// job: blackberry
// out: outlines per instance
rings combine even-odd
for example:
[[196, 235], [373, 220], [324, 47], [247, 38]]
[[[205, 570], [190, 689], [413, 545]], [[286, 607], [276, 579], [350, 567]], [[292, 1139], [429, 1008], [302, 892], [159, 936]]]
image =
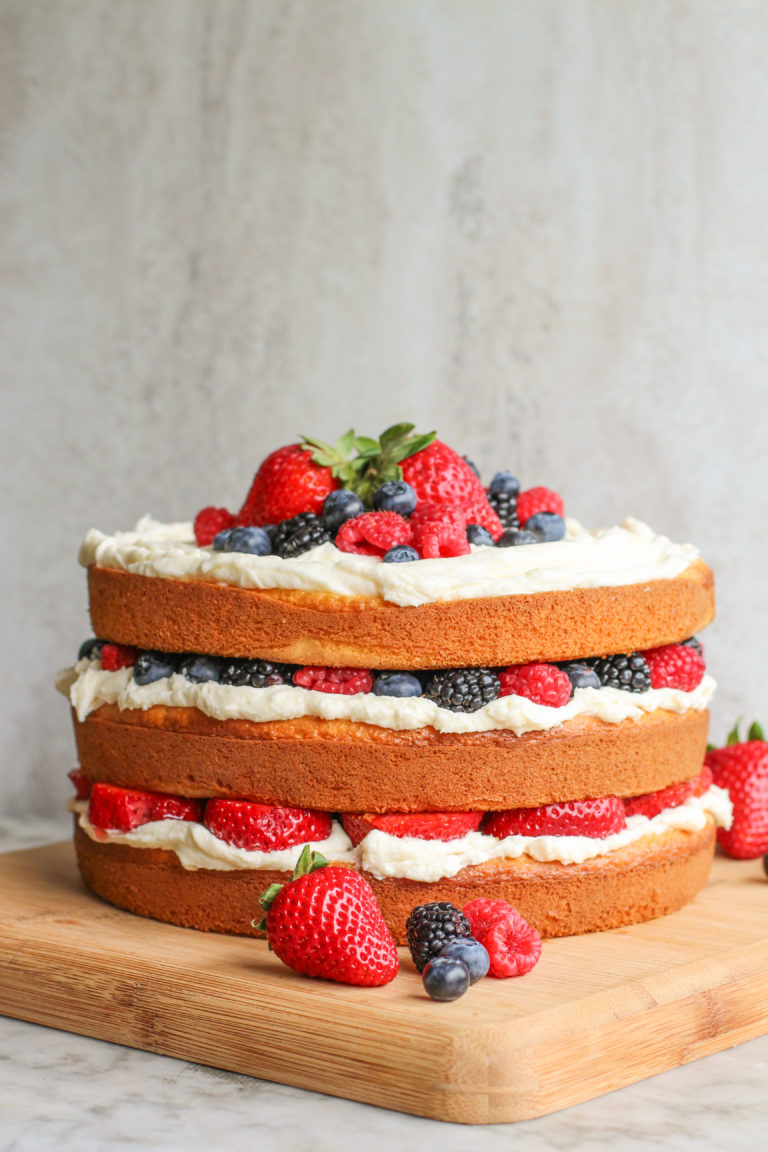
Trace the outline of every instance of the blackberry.
[[650, 672], [646, 660], [639, 652], [628, 654], [618, 654], [600, 658], [593, 658], [587, 662], [597, 674], [603, 687], [610, 687], [635, 693], [645, 692], [651, 688]]
[[90, 638], [83, 642], [78, 651], [78, 660], [86, 658], [91, 660], [100, 658], [102, 649], [106, 641], [94, 637]]
[[438, 956], [444, 947], [454, 939], [471, 936], [471, 929], [468, 921], [461, 911], [448, 902], [432, 902], [414, 908], [409, 915], [406, 926], [407, 941], [413, 960], [418, 972], [422, 972], [431, 959]]
[[699, 655], [703, 657], [703, 652], [702, 645], [695, 636], [692, 636], [680, 642], [681, 646], [690, 647], [697, 651]]
[[507, 491], [493, 491], [489, 489], [487, 493], [488, 501], [496, 512], [502, 524], [505, 529], [520, 529], [520, 524], [517, 514], [517, 494]]
[[425, 687], [425, 696], [438, 704], [453, 711], [473, 712], [498, 697], [502, 686], [497, 676], [488, 669], [482, 668], [451, 669], [433, 672]]
[[272, 537], [272, 551], [282, 558], [293, 558], [331, 539], [330, 533], [320, 518], [313, 513], [309, 512], [300, 514], [279, 523]]
[[281, 684], [292, 684], [293, 666], [259, 659], [232, 659], [224, 662], [220, 678], [220, 683], [232, 686], [248, 686], [260, 688]]

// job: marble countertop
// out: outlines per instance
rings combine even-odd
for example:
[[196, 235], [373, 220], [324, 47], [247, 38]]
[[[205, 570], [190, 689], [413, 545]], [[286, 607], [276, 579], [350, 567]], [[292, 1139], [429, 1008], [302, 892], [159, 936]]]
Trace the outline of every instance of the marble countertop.
[[[602, 1097], [540, 1119], [512, 1124], [470, 1128], [417, 1118], [61, 1032], [0, 1017], [0, 1152], [45, 1152], [49, 1149], [92, 1152], [136, 1147], [183, 1152], [214, 1148], [233, 1152], [260, 1147], [282, 1152], [312, 1148], [314, 1152], [335, 1152], [344, 1147], [389, 1152], [395, 1140], [407, 1146], [433, 1139], [443, 1152], [507, 1147], [513, 1143], [517, 1152], [545, 1149], [600, 1149], [614, 1144], [624, 1152], [650, 1147], [681, 1152], [728, 1146], [731, 1151], [759, 1147], [768, 1131], [768, 1035]], [[67, 837], [68, 823], [38, 821], [31, 824], [0, 820], [0, 852]]]

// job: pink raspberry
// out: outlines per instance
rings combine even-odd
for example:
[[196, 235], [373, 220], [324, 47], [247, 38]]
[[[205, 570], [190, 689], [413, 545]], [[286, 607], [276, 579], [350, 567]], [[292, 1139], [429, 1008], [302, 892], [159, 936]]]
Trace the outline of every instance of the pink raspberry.
[[565, 672], [554, 664], [542, 663], [532, 663], [523, 665], [511, 666], [498, 675], [502, 686], [500, 696], [518, 695], [529, 699], [536, 703], [553, 707], [561, 707], [568, 703], [572, 692], [571, 681]]
[[210, 506], [201, 510], [194, 519], [194, 533], [197, 543], [202, 546], [210, 545], [217, 534], [234, 526], [235, 518], [227, 509]]
[[530, 971], [540, 959], [542, 948], [541, 937], [536, 929], [528, 924], [514, 908], [505, 902], [480, 898], [469, 903], [463, 910], [471, 926], [472, 934], [488, 951], [490, 962], [489, 975], [499, 978], [522, 975]]
[[351, 695], [370, 692], [373, 684], [373, 674], [368, 670], [356, 668], [332, 668], [317, 666], [305, 666], [297, 670], [293, 675], [293, 683], [311, 690], [335, 694]]
[[135, 664], [138, 653], [138, 649], [130, 646], [107, 643], [102, 646], [101, 653], [101, 670], [115, 671], [125, 667], [129, 667]]
[[464, 505], [446, 502], [439, 504], [422, 504], [417, 507], [411, 518], [411, 525], [414, 544], [424, 558], [435, 558], [464, 555], [469, 553], [470, 549], [466, 534], [466, 527], [468, 512]]
[[506, 901], [480, 897], [475, 899], [464, 907], [463, 912], [470, 924], [471, 934], [476, 940], [481, 940], [492, 923], [507, 912], [510, 906]]
[[412, 530], [409, 522], [397, 513], [386, 511], [377, 511], [364, 513], [343, 523], [338, 531], [335, 542], [337, 548], [348, 553], [378, 556], [383, 556], [390, 548], [400, 544], [410, 544], [412, 540]]
[[539, 512], [545, 511], [557, 514], [564, 518], [565, 513], [563, 500], [557, 493], [545, 487], [534, 487], [519, 494], [517, 501], [517, 515], [520, 523], [523, 528], [530, 517]]
[[652, 688], [674, 688], [684, 691], [693, 691], [700, 683], [706, 671], [704, 659], [695, 648], [677, 644], [672, 644], [642, 653], [649, 668]]

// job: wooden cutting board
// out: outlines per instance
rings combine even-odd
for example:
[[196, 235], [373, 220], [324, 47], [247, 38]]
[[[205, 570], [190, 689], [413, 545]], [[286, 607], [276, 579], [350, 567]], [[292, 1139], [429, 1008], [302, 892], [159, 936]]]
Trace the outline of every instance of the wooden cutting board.
[[263, 942], [194, 932], [138, 918], [102, 903], [82, 887], [68, 843], [0, 855], [0, 1013], [34, 1022], [233, 1071], [437, 1119], [469, 1123], [495, 1123], [541, 1116], [768, 1032], [768, 885], [759, 862], [716, 860], [709, 885], [691, 905], [670, 917], [606, 933], [546, 942], [539, 966], [522, 979], [484, 980], [453, 1004], [430, 1002], [404, 950], [401, 975], [386, 988], [366, 990], [298, 977], [272, 956]]

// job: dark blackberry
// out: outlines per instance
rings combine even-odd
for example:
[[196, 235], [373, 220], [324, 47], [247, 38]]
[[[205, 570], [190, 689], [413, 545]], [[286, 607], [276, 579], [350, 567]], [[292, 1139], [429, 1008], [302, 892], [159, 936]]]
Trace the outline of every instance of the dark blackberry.
[[695, 636], [692, 636], [680, 642], [682, 646], [693, 648], [697, 651], [699, 655], [703, 657], [703, 649], [701, 644]]
[[593, 658], [587, 662], [597, 674], [603, 687], [610, 687], [635, 693], [645, 692], [651, 688], [650, 672], [645, 659], [639, 652], [628, 654], [618, 654], [600, 658]]
[[517, 514], [517, 495], [506, 491], [493, 491], [489, 489], [487, 493], [488, 501], [497, 513], [504, 529], [519, 529], [520, 523]]
[[482, 668], [451, 669], [433, 672], [426, 685], [425, 696], [441, 706], [454, 711], [473, 712], [498, 697], [501, 687], [498, 677], [488, 669]]
[[82, 643], [78, 652], [78, 660], [86, 658], [91, 660], [100, 658], [102, 649], [106, 641], [94, 637], [88, 639]]
[[282, 522], [277, 526], [272, 539], [272, 551], [282, 558], [293, 558], [331, 539], [330, 533], [320, 518], [313, 513], [307, 511]]
[[255, 659], [232, 659], [224, 662], [220, 678], [220, 683], [231, 686], [248, 686], [259, 688], [282, 684], [292, 684], [292, 674], [295, 668], [290, 665]]
[[407, 941], [413, 960], [418, 972], [422, 972], [431, 959], [438, 956], [444, 947], [454, 939], [471, 936], [471, 929], [468, 921], [461, 911], [448, 902], [433, 902], [415, 907], [409, 915], [406, 926]]

